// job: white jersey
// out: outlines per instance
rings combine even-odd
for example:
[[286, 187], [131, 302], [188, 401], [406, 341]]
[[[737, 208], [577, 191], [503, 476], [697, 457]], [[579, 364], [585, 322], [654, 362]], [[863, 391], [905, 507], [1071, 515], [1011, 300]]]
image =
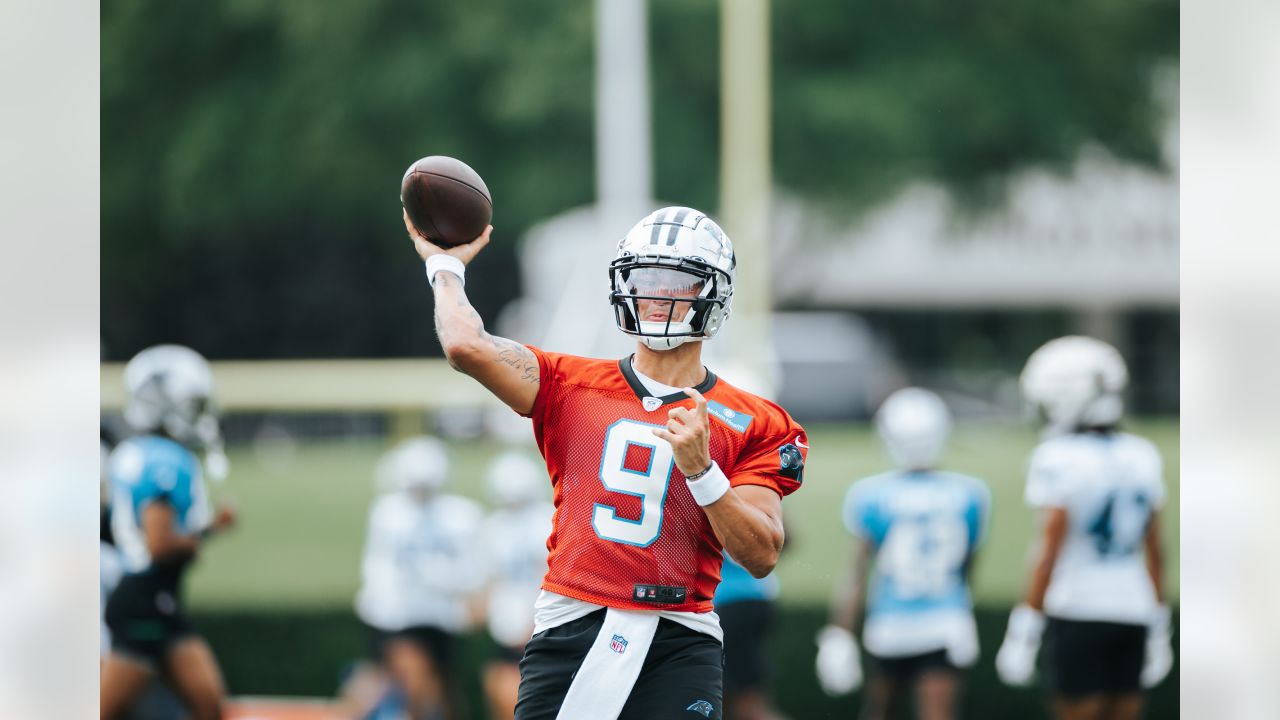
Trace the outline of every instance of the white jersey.
[[552, 528], [553, 504], [543, 501], [515, 509], [504, 509], [493, 512], [484, 523], [485, 563], [489, 579], [489, 590], [486, 615], [491, 636], [502, 645], [521, 647], [532, 634], [535, 603], [547, 568], [547, 540]]
[[406, 492], [394, 492], [376, 498], [371, 508], [368, 532], [362, 563], [362, 585], [356, 599], [356, 614], [366, 623], [381, 630], [394, 631], [416, 626], [429, 626], [456, 633], [465, 630], [470, 624], [469, 600], [484, 582], [479, 546], [479, 534], [483, 513], [479, 505], [467, 499], [449, 495], [437, 496], [424, 503], [415, 502]]
[[1034, 508], [1065, 508], [1070, 523], [1048, 587], [1044, 609], [1048, 616], [1072, 620], [1146, 624], [1157, 606], [1155, 592], [1144, 562], [1143, 539], [1153, 511], [1163, 505], [1165, 494], [1162, 479], [1162, 464], [1157, 450], [1149, 440], [1125, 433], [1078, 433], [1051, 438], [1036, 447], [1031, 460], [1025, 499]]

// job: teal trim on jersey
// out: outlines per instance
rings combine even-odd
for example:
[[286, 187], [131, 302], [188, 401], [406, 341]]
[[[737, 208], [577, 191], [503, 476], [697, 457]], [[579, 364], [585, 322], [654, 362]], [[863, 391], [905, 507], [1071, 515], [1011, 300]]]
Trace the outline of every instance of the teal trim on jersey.
[[753, 416], [736, 411], [714, 400], [708, 400], [708, 413], [720, 420], [732, 429], [740, 433], [745, 433], [753, 420]]

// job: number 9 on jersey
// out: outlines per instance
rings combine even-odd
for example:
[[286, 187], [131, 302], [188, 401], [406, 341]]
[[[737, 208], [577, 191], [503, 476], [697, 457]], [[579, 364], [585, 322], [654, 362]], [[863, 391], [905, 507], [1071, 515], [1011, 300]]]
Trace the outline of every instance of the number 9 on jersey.
[[[608, 491], [640, 497], [642, 508], [640, 518], [634, 521], [618, 517], [615, 506], [595, 503], [591, 522], [598, 537], [615, 542], [647, 548], [660, 534], [667, 488], [674, 466], [674, 454], [670, 443], [653, 435], [652, 430], [661, 426], [629, 420], [619, 420], [606, 431], [599, 478]], [[649, 465], [644, 472], [626, 467], [626, 459], [631, 445], [649, 450]]]

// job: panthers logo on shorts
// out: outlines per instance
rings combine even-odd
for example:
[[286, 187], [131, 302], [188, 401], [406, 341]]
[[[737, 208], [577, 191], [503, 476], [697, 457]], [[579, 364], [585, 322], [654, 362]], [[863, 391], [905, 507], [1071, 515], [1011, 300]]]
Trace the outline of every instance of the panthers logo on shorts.
[[699, 713], [705, 717], [710, 718], [714, 710], [714, 706], [709, 702], [705, 700], [697, 700], [686, 708], [687, 711], [695, 712]]

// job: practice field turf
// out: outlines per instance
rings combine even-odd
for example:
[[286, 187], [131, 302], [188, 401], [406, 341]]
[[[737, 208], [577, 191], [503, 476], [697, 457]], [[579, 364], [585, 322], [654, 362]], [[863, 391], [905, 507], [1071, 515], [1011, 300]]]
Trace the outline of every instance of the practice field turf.
[[[232, 533], [209, 542], [191, 576], [188, 588], [189, 603], [196, 609], [334, 608], [350, 606], [358, 585], [360, 556], [369, 503], [374, 494], [372, 469], [385, 444], [365, 441], [231, 449], [232, 477], [215, 495], [233, 499], [240, 512], [241, 524]], [[848, 540], [838, 516], [844, 493], [854, 479], [889, 468], [888, 461], [872, 431], [867, 425], [818, 425], [810, 427], [811, 452], [802, 489], [785, 500], [790, 544], [777, 570], [782, 582], [784, 603], [826, 603], [837, 569], [847, 560]], [[1021, 502], [1026, 460], [1038, 437], [1032, 428], [1019, 426], [960, 426], [952, 438], [944, 467], [984, 478], [991, 487], [994, 507], [990, 533], [976, 566], [975, 591], [979, 604], [1008, 605], [1020, 594], [1028, 564], [1027, 546], [1034, 530], [1034, 516]], [[1178, 597], [1178, 424], [1174, 419], [1133, 422], [1130, 430], [1154, 439], [1164, 458], [1168, 501], [1162, 517], [1167, 553], [1167, 586], [1172, 598]], [[499, 447], [490, 441], [454, 444], [453, 491], [480, 499], [484, 469]]]

